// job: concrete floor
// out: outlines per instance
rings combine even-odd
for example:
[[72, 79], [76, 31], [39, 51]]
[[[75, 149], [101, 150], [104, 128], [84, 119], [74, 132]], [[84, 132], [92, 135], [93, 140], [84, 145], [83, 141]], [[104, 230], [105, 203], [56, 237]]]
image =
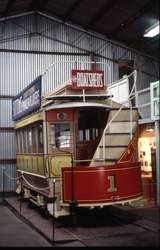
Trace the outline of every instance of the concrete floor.
[[[99, 211], [97, 214], [92, 211], [80, 214], [78, 218], [78, 223], [76, 227], [72, 227], [70, 223], [66, 220], [58, 220], [55, 224], [55, 245], [51, 244], [31, 226], [27, 225], [21, 217], [26, 218], [26, 220], [33, 224], [40, 231], [52, 241], [52, 234], [53, 230], [52, 219], [46, 219], [39, 213], [37, 209], [29, 208], [27, 202], [23, 202], [22, 207], [21, 216], [18, 216], [19, 210], [19, 202], [15, 196], [11, 198], [6, 198], [7, 202], [9, 206], [0, 205], [0, 246], [24, 246], [31, 247], [29, 246], [72, 247], [95, 247], [99, 246], [103, 247], [114, 246], [156, 246], [156, 247], [160, 246], [160, 215], [158, 207], [142, 208], [135, 208], [121, 207], [122, 215], [124, 214], [126, 218], [132, 217], [131, 220], [118, 220], [108, 214], [106, 210]], [[10, 210], [12, 206], [13, 210], [17, 211], [17, 215]], [[129, 216], [126, 216], [127, 212]], [[115, 210], [116, 212], [116, 205]]]
[[15, 214], [7, 207], [0, 204], [0, 248], [3, 247], [65, 247], [81, 247], [85, 246], [81, 242], [77, 240], [71, 241], [73, 240], [64, 243], [58, 244], [54, 243], [50, 243], [43, 237], [37, 232], [24, 222], [15, 216]]
[[42, 237], [41, 237], [39, 233], [38, 233], [23, 222], [18, 218], [5, 206], [4, 207], [1, 203], [0, 208], [0, 247], [18, 247], [22, 246], [29, 247], [45, 247], [52, 246]]

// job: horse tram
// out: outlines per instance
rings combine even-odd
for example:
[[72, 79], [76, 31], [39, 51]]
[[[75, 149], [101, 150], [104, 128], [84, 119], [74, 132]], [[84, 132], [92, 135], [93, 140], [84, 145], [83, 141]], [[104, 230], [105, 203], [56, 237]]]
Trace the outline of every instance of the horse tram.
[[134, 201], [142, 197], [141, 177], [141, 169], [138, 161], [137, 144], [138, 122], [138, 112], [136, 108], [132, 108], [132, 124], [130, 120], [130, 115], [131, 109], [127, 106], [117, 103], [112, 100], [112, 96], [108, 94], [103, 71], [94, 69], [76, 69], [71, 69], [71, 78], [63, 84], [46, 94], [42, 96], [41, 92], [42, 76], [38, 77], [15, 97], [12, 102], [13, 118], [15, 125], [17, 149], [17, 173], [18, 179], [16, 192], [21, 194], [31, 202], [42, 208], [50, 214], [58, 217], [70, 214], [70, 210], [71, 206], [92, 208], [108, 206], [118, 204], [123, 204]]

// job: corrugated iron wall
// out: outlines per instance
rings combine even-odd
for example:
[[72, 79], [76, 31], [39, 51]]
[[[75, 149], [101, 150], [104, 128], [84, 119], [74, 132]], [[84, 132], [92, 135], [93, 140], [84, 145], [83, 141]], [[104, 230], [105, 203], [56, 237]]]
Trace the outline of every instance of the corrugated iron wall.
[[[15, 177], [16, 173], [15, 166], [15, 156], [16, 152], [12, 118], [11, 117], [11, 103], [12, 97], [18, 93], [39, 75], [43, 73], [53, 63], [52, 70], [48, 70], [48, 75], [43, 76], [43, 93], [48, 92], [58, 85], [69, 79], [70, 70], [75, 62], [82, 61], [80, 62], [91, 61], [94, 52], [94, 60], [107, 64], [105, 75], [107, 84], [110, 84], [119, 78], [118, 71], [118, 59], [134, 60], [135, 65], [138, 70], [138, 89], [142, 89], [148, 87], [150, 82], [158, 79], [158, 72], [159, 68], [157, 62], [141, 55], [127, 48], [115, 44], [96, 34], [90, 34], [80, 29], [63, 24], [63, 23], [43, 15], [34, 14], [0, 22], [0, 183], [2, 183], [2, 168], [5, 168], [8, 176]], [[5, 176], [5, 190], [10, 191], [15, 190], [15, 182]], [[57, 62], [71, 61], [67, 65], [63, 63], [55, 64]], [[0, 190], [2, 190], [2, 184], [0, 184]]]

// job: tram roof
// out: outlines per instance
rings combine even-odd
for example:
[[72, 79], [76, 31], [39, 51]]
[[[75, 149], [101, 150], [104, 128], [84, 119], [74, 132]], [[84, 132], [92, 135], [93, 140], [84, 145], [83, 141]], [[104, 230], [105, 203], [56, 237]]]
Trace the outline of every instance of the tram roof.
[[54, 109], [69, 108], [82, 108], [80, 107], [87, 108], [91, 107], [96, 108], [104, 108], [109, 110], [112, 108], [108, 105], [103, 104], [92, 102], [69, 102], [65, 103], [57, 104], [52, 104], [52, 105], [44, 109], [47, 111], [48, 110]]
[[82, 95], [84, 94], [81, 94], [77, 95], [54, 95], [46, 97], [47, 100], [63, 100], [71, 99], [73, 100], [86, 98], [84, 99], [105, 99], [111, 97], [113, 97], [113, 95], [103, 94], [88, 94]]

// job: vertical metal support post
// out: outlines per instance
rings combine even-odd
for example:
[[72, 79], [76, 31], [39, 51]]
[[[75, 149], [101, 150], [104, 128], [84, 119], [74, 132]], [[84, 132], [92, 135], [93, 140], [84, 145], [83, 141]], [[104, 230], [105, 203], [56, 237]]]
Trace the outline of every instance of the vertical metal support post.
[[52, 225], [52, 244], [55, 244], [55, 179], [53, 179], [53, 210]]
[[105, 162], [106, 157], [105, 152], [105, 137], [106, 129], [105, 127], [102, 137], [103, 151], [103, 159]]
[[155, 129], [156, 145], [156, 177], [157, 183], [156, 187], [157, 186], [156, 190], [157, 192], [156, 191], [157, 195], [157, 206], [160, 206], [160, 121], [158, 120], [156, 121], [155, 122]]
[[74, 171], [73, 167], [74, 169], [73, 155], [70, 157], [72, 157], [71, 160], [72, 171], [71, 180], [71, 186], [72, 198], [71, 199], [73, 203], [74, 199]]
[[72, 166], [71, 171], [71, 197], [72, 195], [70, 205], [71, 212], [72, 226], [75, 226], [76, 224], [75, 208], [75, 207], [77, 204], [75, 200], [74, 187], [74, 164], [73, 155], [71, 155], [71, 162]]
[[132, 136], [133, 124], [133, 116], [132, 103], [130, 99], [130, 140], [132, 140]]
[[74, 68], [77, 69], [77, 61], [74, 61]]
[[87, 101], [85, 99], [85, 89], [82, 89], [83, 97], [83, 102]]
[[4, 176], [5, 178], [4, 168], [3, 166], [2, 171], [2, 200], [4, 203], [5, 199], [5, 179]]
[[22, 204], [21, 206], [22, 196], [22, 176], [20, 176], [20, 188], [21, 186], [20, 190], [21, 188], [20, 199], [20, 208], [19, 206], [20, 213], [21, 215]]
[[135, 97], [135, 107], [138, 107], [139, 103], [138, 102], [138, 97], [137, 84], [137, 71], [135, 71], [134, 77], [135, 89], [135, 93], [134, 91]]

